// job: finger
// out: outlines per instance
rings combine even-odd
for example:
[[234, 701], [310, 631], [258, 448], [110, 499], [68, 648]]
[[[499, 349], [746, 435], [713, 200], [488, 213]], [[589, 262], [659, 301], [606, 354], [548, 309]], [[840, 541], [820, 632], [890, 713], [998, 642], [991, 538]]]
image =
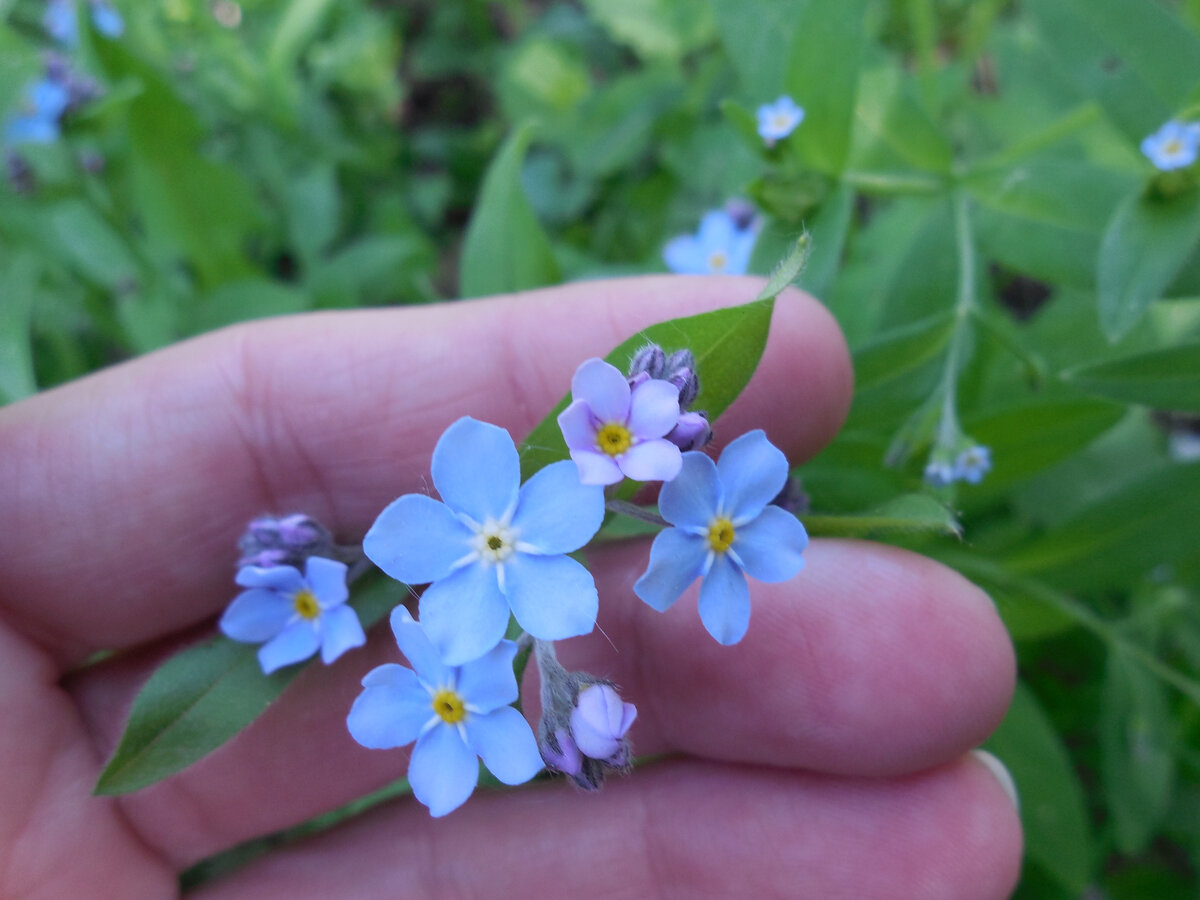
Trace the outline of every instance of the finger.
[[401, 884], [405, 897], [629, 896], [642, 897], [786, 897], [801, 900], [1002, 900], [1010, 895], [1020, 870], [1021, 836], [1015, 809], [995, 777], [978, 760], [966, 759], [933, 772], [896, 780], [857, 780], [689, 762], [664, 763], [590, 796], [543, 786], [507, 796], [480, 796], [446, 820], [430, 821], [413, 802], [397, 803], [333, 832], [275, 854], [194, 895], [200, 900], [334, 895], [349, 898], [393, 897]]
[[[738, 646], [720, 647], [703, 630], [689, 597], [661, 615], [642, 604], [627, 589], [647, 556], [646, 542], [631, 542], [594, 559], [603, 602], [599, 633], [558, 644], [563, 664], [612, 678], [641, 710], [632, 736], [639, 753], [676, 751], [715, 759], [859, 775], [884, 775], [918, 771], [952, 760], [987, 737], [1003, 715], [1014, 684], [1014, 661], [1008, 637], [988, 598], [954, 572], [913, 554], [876, 544], [816, 541], [809, 549], [807, 569], [789, 583], [753, 586], [754, 609], [748, 634]], [[347, 656], [331, 669], [312, 665], [268, 712], [224, 747], [168, 781], [120, 799], [127, 819], [149, 844], [181, 866], [254, 836], [291, 826], [381, 786], [404, 773], [409, 751], [367, 751], [353, 743], [344, 719], [359, 689], [358, 681], [371, 666], [401, 659], [389, 632], [377, 628], [366, 651]], [[106, 753], [116, 741], [132, 695], [145, 671], [119, 661], [82, 677], [76, 687], [77, 700]], [[526, 713], [537, 723], [536, 699], [526, 690]]]
[[[757, 279], [651, 277], [611, 282], [589, 282], [488, 301], [395, 310], [313, 315], [251, 324], [209, 335], [0, 411], [0, 508], [23, 527], [0, 531], [0, 582], [8, 615], [24, 630], [69, 659], [99, 648], [126, 647], [206, 619], [229, 601], [233, 545], [249, 517], [266, 512], [304, 511], [321, 518], [347, 540], [358, 539], [384, 505], [403, 492], [428, 489], [429, 454], [444, 428], [462, 415], [474, 415], [524, 436], [568, 389], [573, 369], [587, 356], [606, 353], [623, 338], [656, 321], [744, 301], [759, 289]], [[833, 436], [848, 407], [852, 371], [841, 334], [823, 306], [791, 291], [777, 302], [773, 327], [761, 368], [721, 428], [728, 435], [759, 426], [796, 459], [804, 459]], [[784, 385], [803, 387], [801, 409]]]

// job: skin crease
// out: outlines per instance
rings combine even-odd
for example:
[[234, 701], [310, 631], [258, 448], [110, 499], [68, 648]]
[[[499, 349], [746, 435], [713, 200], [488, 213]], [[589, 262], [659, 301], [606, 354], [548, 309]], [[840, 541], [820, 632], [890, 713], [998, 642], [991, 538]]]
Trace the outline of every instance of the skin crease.
[[[441, 431], [463, 414], [498, 423], [521, 437], [555, 404], [578, 364], [652, 322], [743, 301], [758, 293], [757, 279], [652, 277], [580, 284], [493, 300], [409, 309], [312, 315], [239, 326], [182, 344], [0, 410], [0, 506], [18, 526], [0, 531], [0, 820], [0, 897], [172, 897], [179, 869], [243, 840], [303, 821], [403, 774], [408, 751], [365, 751], [347, 736], [343, 718], [373, 664], [403, 661], [385, 627], [329, 669], [314, 664], [253, 726], [186, 772], [126, 798], [92, 798], [91, 785], [121, 731], [133, 696], [152, 668], [185, 638], [204, 634], [232, 595], [231, 550], [244, 523], [258, 513], [302, 510], [324, 521], [344, 542], [360, 538], [383, 505], [404, 492], [429, 491], [428, 458]], [[1020, 866], [1021, 838], [1016, 813], [994, 776], [965, 753], [988, 735], [1006, 709], [1015, 675], [1011, 647], [988, 598], [957, 575], [918, 556], [869, 543], [814, 541], [805, 571], [785, 585], [754, 585], [750, 632], [739, 646], [721, 648], [704, 633], [695, 610], [695, 587], [663, 615], [638, 602], [628, 590], [646, 563], [648, 543], [632, 542], [591, 552], [602, 600], [597, 631], [559, 646], [563, 663], [614, 679], [641, 712], [633, 734], [639, 752], [673, 755], [591, 797], [552, 782], [501, 794], [481, 790], [460, 810], [436, 822], [414, 801], [402, 801], [204, 888], [203, 897], [394, 896], [518, 897], [547, 886], [567, 896], [761, 896], [984, 900], [1009, 896]], [[852, 378], [844, 342], [825, 309], [791, 290], [779, 299], [764, 360], [747, 390], [716, 426], [721, 439], [761, 426], [795, 463], [811, 457], [834, 435], [848, 408]], [[70, 671], [98, 648], [130, 648], [102, 665]]]

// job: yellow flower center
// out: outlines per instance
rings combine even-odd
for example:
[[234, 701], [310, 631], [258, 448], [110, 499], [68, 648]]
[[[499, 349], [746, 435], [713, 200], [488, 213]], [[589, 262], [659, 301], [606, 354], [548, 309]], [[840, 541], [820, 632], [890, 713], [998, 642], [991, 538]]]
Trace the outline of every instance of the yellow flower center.
[[717, 272], [721, 271], [726, 267], [728, 260], [727, 256], [723, 251], [717, 250], [710, 254], [709, 261], [709, 266], [712, 271]]
[[464, 703], [460, 695], [452, 689], [442, 688], [435, 693], [432, 700], [432, 706], [436, 714], [445, 722], [449, 724], [456, 724], [462, 721], [466, 715]]
[[320, 613], [320, 606], [315, 596], [310, 589], [305, 588], [296, 593], [293, 599], [293, 605], [296, 613], [306, 620], [312, 620], [317, 618]]
[[719, 554], [728, 550], [734, 541], [735, 531], [733, 524], [727, 517], [717, 517], [710, 522], [707, 540], [711, 549]]
[[1166, 154], [1170, 156], [1175, 156], [1181, 153], [1183, 146], [1181, 140], [1176, 138], [1168, 141], [1163, 148]]
[[614, 457], [622, 454], [628, 450], [632, 442], [632, 436], [629, 430], [623, 425], [616, 423], [607, 423], [597, 433], [597, 445], [602, 452]]
[[773, 118], [772, 124], [773, 124], [775, 130], [785, 130], [790, 126], [791, 122], [790, 116], [784, 113], [777, 113]]

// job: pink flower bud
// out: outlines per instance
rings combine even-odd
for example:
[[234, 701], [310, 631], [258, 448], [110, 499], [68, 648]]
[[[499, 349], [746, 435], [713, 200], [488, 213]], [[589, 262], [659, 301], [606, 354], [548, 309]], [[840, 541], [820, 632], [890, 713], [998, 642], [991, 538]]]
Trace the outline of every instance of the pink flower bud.
[[571, 731], [576, 747], [584, 755], [617, 767], [628, 764], [628, 749], [624, 737], [636, 718], [637, 712], [635, 705], [624, 702], [611, 686], [604, 684], [594, 684], [580, 692], [570, 717]]
[[683, 451], [699, 450], [706, 446], [713, 438], [713, 432], [704, 413], [694, 412], [687, 412], [681, 414], [674, 428], [666, 435], [666, 439], [672, 442]]

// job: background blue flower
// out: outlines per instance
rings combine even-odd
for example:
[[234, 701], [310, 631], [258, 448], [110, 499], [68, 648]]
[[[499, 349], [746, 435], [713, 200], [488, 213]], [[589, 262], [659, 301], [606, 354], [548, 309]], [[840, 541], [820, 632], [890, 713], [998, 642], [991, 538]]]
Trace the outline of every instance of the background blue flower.
[[752, 226], [742, 228], [725, 210], [713, 210], [704, 215], [696, 234], [675, 236], [666, 245], [663, 252], [664, 261], [671, 271], [680, 274], [746, 274], [758, 231]]

